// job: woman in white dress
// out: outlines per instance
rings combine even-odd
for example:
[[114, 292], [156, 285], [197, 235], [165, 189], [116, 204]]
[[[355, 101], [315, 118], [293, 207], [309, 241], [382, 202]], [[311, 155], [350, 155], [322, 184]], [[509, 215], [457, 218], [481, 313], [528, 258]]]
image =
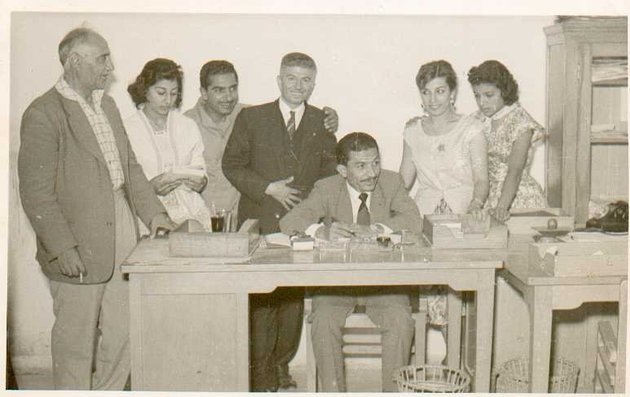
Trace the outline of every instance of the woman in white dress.
[[178, 110], [181, 103], [182, 89], [182, 71], [176, 63], [168, 59], [158, 58], [147, 62], [134, 82], [128, 86], [128, 91], [138, 111], [124, 121], [125, 127], [134, 152], [146, 175], [152, 184], [156, 193], [166, 208], [171, 219], [178, 224], [190, 219], [198, 221], [207, 231], [211, 230], [211, 214], [199, 192], [203, 189], [207, 181], [203, 153], [204, 149], [200, 133], [194, 121], [180, 114]]
[[416, 191], [415, 200], [422, 214], [458, 213], [456, 214], [471, 213], [479, 214], [488, 194], [489, 186], [487, 168], [486, 143], [483, 132], [484, 125], [477, 118], [456, 113], [454, 104], [457, 90], [457, 81], [455, 73], [449, 63], [443, 60], [423, 64], [416, 77], [416, 83], [419, 89], [425, 115], [411, 120], [407, 124], [403, 133], [404, 142], [403, 155], [400, 171], [407, 189], [411, 189], [415, 183]]
[[[457, 77], [451, 65], [442, 59], [423, 64], [417, 73], [416, 84], [419, 90], [425, 115], [407, 121], [403, 134], [404, 142], [403, 155], [400, 170], [406, 188], [411, 190], [415, 183], [415, 201], [422, 215], [428, 214], [469, 213], [480, 219], [486, 217], [482, 210], [488, 194], [488, 180], [485, 137], [483, 131], [484, 125], [476, 118], [456, 113], [454, 105], [457, 91]], [[445, 330], [447, 322], [446, 297], [443, 289], [436, 289], [428, 297], [430, 323]]]

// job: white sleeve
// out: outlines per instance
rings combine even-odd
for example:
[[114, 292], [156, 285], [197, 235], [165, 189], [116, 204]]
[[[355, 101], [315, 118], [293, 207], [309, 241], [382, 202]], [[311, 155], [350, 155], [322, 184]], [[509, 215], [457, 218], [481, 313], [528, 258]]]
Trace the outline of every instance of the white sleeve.
[[311, 237], [315, 237], [316, 233], [320, 228], [324, 226], [324, 224], [322, 223], [314, 223], [316, 224], [312, 224], [305, 230], [305, 234]]

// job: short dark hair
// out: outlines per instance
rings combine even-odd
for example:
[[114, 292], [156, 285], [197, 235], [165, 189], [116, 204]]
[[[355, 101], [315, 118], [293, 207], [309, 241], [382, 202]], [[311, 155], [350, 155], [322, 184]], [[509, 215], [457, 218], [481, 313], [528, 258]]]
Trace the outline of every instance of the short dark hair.
[[444, 60], [436, 60], [422, 65], [419, 70], [416, 76], [416, 85], [421, 91], [432, 79], [440, 77], [444, 77], [451, 91], [455, 90], [457, 87], [457, 77], [455, 72], [450, 63]]
[[183, 73], [180, 66], [171, 60], [163, 58], [156, 58], [146, 63], [134, 82], [128, 86], [127, 90], [136, 107], [138, 107], [147, 101], [146, 94], [149, 88], [161, 80], [176, 80], [178, 84], [178, 97], [175, 104], [176, 108], [180, 106], [182, 99], [182, 87]]
[[69, 55], [73, 48], [80, 44], [87, 42], [91, 37], [101, 37], [98, 33], [93, 30], [86, 28], [80, 27], [72, 30], [66, 34], [59, 44], [58, 51], [59, 59], [62, 65], [64, 65]]
[[205, 63], [202, 67], [199, 74], [200, 84], [200, 88], [207, 88], [208, 84], [209, 84], [208, 79], [211, 76], [222, 74], [226, 74], [233, 73], [235, 77], [238, 84], [238, 75], [232, 63], [224, 60], [213, 60]]
[[303, 53], [297, 52], [292, 52], [284, 55], [281, 61], [281, 67], [302, 67], [317, 70], [316, 64], [314, 60], [309, 56]]
[[519, 97], [518, 90], [518, 84], [509, 70], [501, 62], [494, 60], [486, 60], [478, 66], [472, 67], [468, 73], [468, 81], [473, 86], [484, 83], [493, 84], [501, 91], [501, 95], [506, 105], [511, 105], [517, 101]]
[[350, 152], [358, 152], [374, 148], [378, 150], [378, 146], [376, 140], [369, 134], [362, 132], [351, 132], [343, 137], [336, 145], [336, 155], [337, 163], [346, 166], [350, 156]]

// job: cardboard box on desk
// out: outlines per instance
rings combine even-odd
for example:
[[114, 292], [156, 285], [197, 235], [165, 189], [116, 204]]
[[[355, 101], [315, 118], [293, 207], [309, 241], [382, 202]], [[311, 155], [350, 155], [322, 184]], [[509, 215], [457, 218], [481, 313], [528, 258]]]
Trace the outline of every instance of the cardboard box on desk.
[[562, 208], [522, 208], [510, 210], [510, 218], [505, 222], [511, 234], [522, 234], [527, 233], [536, 234], [533, 228], [547, 228], [550, 219], [556, 219], [558, 229], [574, 229], [574, 218], [566, 213]]
[[423, 219], [423, 233], [428, 242], [435, 248], [451, 248], [474, 249], [505, 248], [507, 245], [507, 229], [505, 225], [492, 225], [488, 222], [483, 225], [476, 225], [471, 220], [470, 215], [447, 214], [449, 215], [425, 215]]
[[258, 220], [248, 219], [241, 227], [239, 231], [235, 233], [211, 233], [203, 231], [199, 231], [192, 225], [187, 222], [175, 231], [171, 232], [169, 236], [169, 251], [171, 256], [178, 257], [185, 257], [236, 258], [247, 258], [253, 253], [259, 242], [259, 233]]
[[619, 241], [573, 242], [543, 243], [530, 244], [528, 259], [530, 266], [540, 266], [548, 275], [563, 276], [593, 277], [600, 276], [616, 276], [627, 275], [628, 269], [627, 246], [627, 240]]

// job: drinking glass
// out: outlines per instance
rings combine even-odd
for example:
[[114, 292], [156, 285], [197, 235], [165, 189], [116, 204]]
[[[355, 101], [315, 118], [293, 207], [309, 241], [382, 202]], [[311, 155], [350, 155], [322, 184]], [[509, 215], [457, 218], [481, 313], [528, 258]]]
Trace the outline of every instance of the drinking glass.
[[228, 230], [229, 219], [228, 215], [228, 211], [224, 209], [214, 209], [211, 214], [211, 227], [213, 232], [224, 232]]

